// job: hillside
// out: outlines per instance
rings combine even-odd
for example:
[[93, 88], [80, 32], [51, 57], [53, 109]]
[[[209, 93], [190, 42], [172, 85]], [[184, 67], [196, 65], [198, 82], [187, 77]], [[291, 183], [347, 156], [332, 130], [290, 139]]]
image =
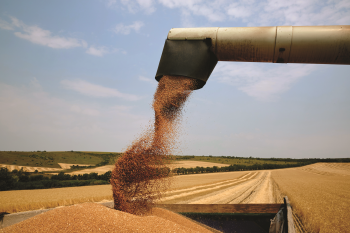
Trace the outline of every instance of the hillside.
[[58, 163], [79, 164], [85, 164], [89, 165], [93, 164], [99, 166], [108, 165], [113, 165], [116, 159], [122, 153], [98, 152], [91, 152], [69, 151], [54, 152], [36, 151], [30, 152], [8, 151], [0, 151], [0, 164], [14, 165], [21, 166], [43, 167], [56, 168], [61, 168]]

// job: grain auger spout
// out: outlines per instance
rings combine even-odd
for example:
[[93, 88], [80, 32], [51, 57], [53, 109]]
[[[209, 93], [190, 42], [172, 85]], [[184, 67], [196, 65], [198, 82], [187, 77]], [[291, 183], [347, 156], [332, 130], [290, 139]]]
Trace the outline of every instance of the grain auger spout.
[[263, 27], [240, 27], [222, 28], [218, 27], [204, 28], [174, 28], [169, 31], [162, 54], [155, 79], [159, 81], [163, 75], [183, 76], [196, 79], [197, 83], [194, 89], [202, 88], [205, 84], [216, 65], [218, 61], [262, 62], [283, 63], [337, 64], [350, 64], [350, 25], [340, 25], [336, 26], [285, 26]]

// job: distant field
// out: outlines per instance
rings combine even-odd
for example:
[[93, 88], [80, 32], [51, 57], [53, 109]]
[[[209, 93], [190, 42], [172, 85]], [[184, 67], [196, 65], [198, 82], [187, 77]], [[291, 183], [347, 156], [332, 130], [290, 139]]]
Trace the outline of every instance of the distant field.
[[115, 160], [121, 153], [97, 152], [74, 152], [70, 151], [54, 152], [46, 152], [40, 151], [34, 152], [0, 151], [0, 164], [12, 165], [21, 166], [40, 167], [57, 168], [61, 168], [58, 163], [77, 164], [81, 164], [88, 165], [92, 164], [96, 165], [105, 161], [110, 165], [114, 164]]
[[63, 170], [70, 169], [71, 169], [71, 166], [84, 166], [95, 165], [93, 164], [74, 164], [58, 163], [61, 168], [40, 167], [25, 166], [13, 165], [0, 164], [0, 168], [3, 167], [7, 168], [10, 172], [11, 171], [15, 170], [20, 171], [22, 168], [24, 172], [35, 172], [36, 170], [39, 172], [59, 172]]
[[[212, 163], [208, 162], [194, 161], [188, 161], [184, 160], [186, 161], [176, 161], [168, 166], [172, 169], [181, 167], [188, 168], [194, 168], [198, 166], [201, 167], [208, 167], [219, 166], [217, 167], [229, 166], [229, 164]], [[114, 165], [105, 165], [107, 166], [103, 166], [94, 168], [90, 168], [77, 171], [70, 172], [69, 174], [73, 175], [76, 174], [81, 174], [90, 173], [92, 172], [97, 173], [100, 175], [105, 173], [114, 169]]]
[[48, 172], [46, 171], [53, 172], [59, 172], [63, 170], [62, 168], [56, 168], [44, 167], [40, 167], [22, 166], [12, 165], [0, 164], [0, 168], [5, 167], [3, 168], [7, 168], [10, 172], [14, 170], [20, 171], [22, 168], [24, 172], [35, 172], [37, 170], [39, 172]]
[[194, 161], [200, 161], [214, 163], [228, 164], [227, 166], [236, 164], [240, 165], [244, 165], [248, 166], [254, 164], [297, 164], [297, 162], [292, 160], [288, 161], [289, 160], [282, 161], [270, 159], [252, 158], [248, 158], [230, 157], [226, 157], [206, 156], [179, 156], [175, 157], [179, 160]]
[[[62, 168], [58, 163], [67, 164], [94, 165], [99, 167], [110, 165], [114, 165], [116, 161], [123, 153], [111, 152], [79, 151], [57, 151], [51, 152], [37, 151], [29, 152], [7, 151], [0, 151], [0, 164], [14, 166], [43, 167], [47, 170], [47, 168]], [[262, 164], [277, 165], [305, 165], [305, 163], [328, 162], [350, 162], [349, 159], [331, 159], [326, 160], [314, 159], [291, 159], [277, 158], [273, 159], [251, 158], [228, 156], [222, 156], [218, 157], [214, 156], [175, 156], [176, 159], [175, 164], [182, 164], [175, 167], [195, 168], [196, 166], [203, 167], [210, 167], [217, 166], [219, 167], [233, 165], [251, 166], [257, 164], [264, 165]], [[99, 174], [104, 169], [107, 171], [106, 168], [100, 169]], [[71, 170], [64, 172], [73, 172]], [[197, 165], [194, 161], [198, 161]]]
[[272, 178], [276, 183], [283, 194], [288, 196], [293, 207], [293, 211], [300, 217], [304, 224], [310, 232], [348, 232], [350, 228], [350, 211], [350, 163], [318, 163], [298, 168], [281, 169], [272, 171]]
[[177, 168], [194, 168], [198, 166], [201, 167], [211, 167], [216, 166], [220, 167], [229, 166], [230, 164], [217, 163], [202, 161], [193, 161], [185, 160], [179, 161], [177, 160], [168, 167], [171, 167], [172, 169]]
[[88, 173], [98, 173], [100, 175], [105, 173], [109, 171], [112, 171], [114, 167], [114, 165], [105, 165], [107, 166], [103, 166], [94, 168], [90, 168], [77, 171], [74, 171], [66, 174], [75, 175]]

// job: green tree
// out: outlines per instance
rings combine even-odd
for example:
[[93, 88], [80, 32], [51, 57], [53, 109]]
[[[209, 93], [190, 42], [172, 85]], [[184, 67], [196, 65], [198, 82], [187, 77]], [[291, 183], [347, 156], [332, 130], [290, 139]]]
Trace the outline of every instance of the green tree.
[[[3, 191], [13, 189], [16, 184], [18, 180], [18, 176], [14, 175], [13, 175], [9, 172], [7, 168], [1, 168], [0, 171], [0, 191]], [[17, 176], [17, 180], [16, 178]]]

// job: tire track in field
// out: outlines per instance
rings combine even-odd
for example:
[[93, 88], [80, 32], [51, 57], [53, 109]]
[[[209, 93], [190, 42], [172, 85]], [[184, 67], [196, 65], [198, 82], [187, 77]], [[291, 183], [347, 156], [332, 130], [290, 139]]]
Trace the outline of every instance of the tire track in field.
[[177, 190], [173, 193], [168, 193], [169, 196], [165, 197], [162, 201], [169, 203], [186, 204], [227, 204], [250, 203], [276, 203], [276, 199], [274, 193], [274, 186], [271, 177], [271, 171], [262, 171], [260, 172], [251, 172], [240, 178], [228, 181], [215, 183], [210, 185], [199, 186], [188, 189]]
[[169, 203], [167, 204], [174, 203], [183, 203], [184, 201], [192, 199], [196, 197], [201, 196], [217, 191], [223, 190], [246, 181], [252, 179], [256, 176], [258, 172], [249, 172], [249, 173], [239, 178], [225, 181], [218, 182], [206, 185], [195, 186], [191, 188], [182, 189], [171, 191], [165, 192], [163, 193], [163, 197], [160, 201], [159, 203]]
[[228, 204], [251, 203], [272, 203], [274, 202], [273, 198], [264, 198], [267, 196], [269, 197], [271, 193], [273, 193], [272, 185], [270, 181], [270, 171], [265, 171], [263, 172], [259, 172], [256, 177], [238, 185], [229, 188], [220, 192], [209, 194], [203, 197], [198, 198], [189, 202], [189, 204]]

